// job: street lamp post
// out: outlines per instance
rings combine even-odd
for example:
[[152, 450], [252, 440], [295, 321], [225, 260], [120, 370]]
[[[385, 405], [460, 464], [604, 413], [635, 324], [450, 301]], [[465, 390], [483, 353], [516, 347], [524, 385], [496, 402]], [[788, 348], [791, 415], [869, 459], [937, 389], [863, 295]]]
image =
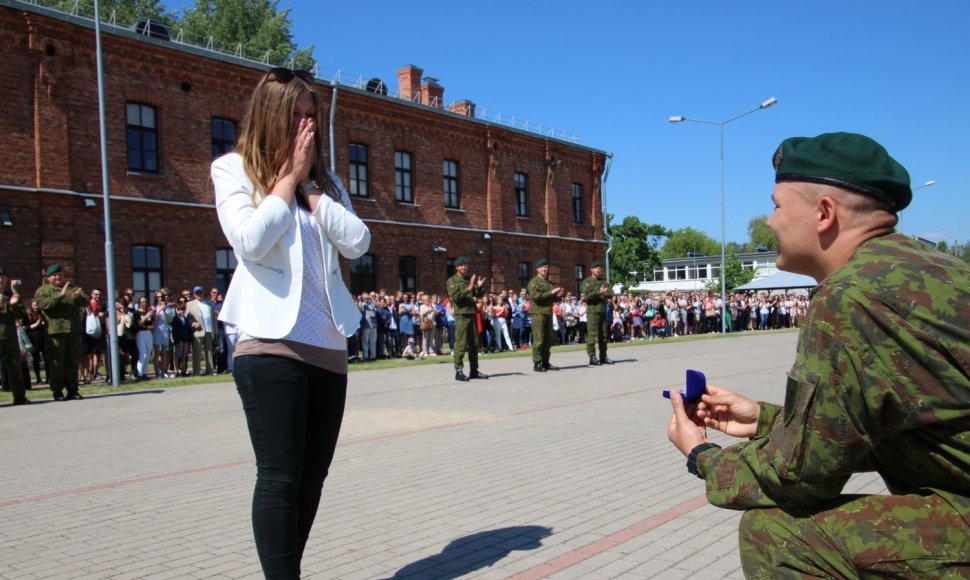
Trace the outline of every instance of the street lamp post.
[[[921, 185], [912, 189], [913, 194], [914, 193], [919, 190], [930, 186], [935, 185], [936, 181], [931, 179], [927, 181]], [[902, 210], [898, 214], [898, 225], [899, 233], [903, 233], [902, 226]]]
[[672, 116], [668, 119], [670, 123], [692, 122], [719, 126], [720, 139], [720, 162], [721, 184], [720, 194], [721, 216], [721, 263], [720, 267], [721, 289], [721, 332], [726, 333], [726, 312], [727, 308], [726, 291], [726, 252], [725, 225], [724, 150], [724, 126], [731, 122], [755, 112], [773, 106], [778, 102], [776, 98], [771, 97], [755, 108], [720, 122], [690, 118], [683, 116]]

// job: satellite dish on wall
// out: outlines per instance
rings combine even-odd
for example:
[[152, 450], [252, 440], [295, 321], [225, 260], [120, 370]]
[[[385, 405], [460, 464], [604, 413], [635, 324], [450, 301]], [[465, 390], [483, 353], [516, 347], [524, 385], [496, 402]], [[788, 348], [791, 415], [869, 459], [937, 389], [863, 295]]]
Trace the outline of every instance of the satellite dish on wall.
[[149, 19], [139, 21], [133, 29], [139, 34], [145, 35], [154, 38], [167, 41], [171, 39], [169, 29], [160, 22]]
[[382, 80], [376, 77], [369, 80], [366, 85], [366, 91], [373, 93], [384, 95], [387, 95], [387, 90], [386, 86]]

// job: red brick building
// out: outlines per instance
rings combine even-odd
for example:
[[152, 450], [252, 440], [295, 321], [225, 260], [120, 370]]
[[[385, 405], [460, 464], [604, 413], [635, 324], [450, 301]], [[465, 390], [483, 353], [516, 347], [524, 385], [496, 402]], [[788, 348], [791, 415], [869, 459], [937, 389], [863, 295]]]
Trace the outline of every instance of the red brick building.
[[[336, 170], [352, 194], [355, 210], [369, 224], [374, 238], [368, 257], [344, 265], [354, 291], [373, 289], [443, 291], [450, 264], [459, 255], [469, 256], [473, 271], [490, 277], [493, 288], [519, 288], [537, 258], [548, 257], [554, 278], [570, 289], [604, 251], [601, 179], [609, 153], [477, 118], [474, 102], [460, 101], [444, 107], [444, 88], [411, 64], [399, 69], [399, 95], [389, 96], [381, 87], [359, 88], [318, 80], [318, 90], [333, 110], [332, 145]], [[266, 65], [110, 26], [102, 26], [102, 39], [112, 243], [117, 286], [151, 291], [163, 285], [179, 289], [197, 284], [223, 286], [231, 276], [234, 259], [217, 221], [208, 173], [212, 156], [231, 147], [246, 99]], [[105, 286], [105, 244], [94, 22], [11, 0], [0, 0], [0, 214], [0, 263], [32, 293], [43, 267], [58, 262], [82, 287]]]

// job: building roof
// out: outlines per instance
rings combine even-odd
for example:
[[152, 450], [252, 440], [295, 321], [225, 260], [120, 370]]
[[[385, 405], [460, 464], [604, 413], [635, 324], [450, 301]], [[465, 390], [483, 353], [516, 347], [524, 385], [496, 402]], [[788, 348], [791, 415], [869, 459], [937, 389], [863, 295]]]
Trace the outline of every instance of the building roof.
[[748, 283], [735, 288], [736, 291], [761, 290], [788, 289], [812, 288], [818, 285], [814, 278], [807, 276], [790, 272], [781, 271], [752, 281]]

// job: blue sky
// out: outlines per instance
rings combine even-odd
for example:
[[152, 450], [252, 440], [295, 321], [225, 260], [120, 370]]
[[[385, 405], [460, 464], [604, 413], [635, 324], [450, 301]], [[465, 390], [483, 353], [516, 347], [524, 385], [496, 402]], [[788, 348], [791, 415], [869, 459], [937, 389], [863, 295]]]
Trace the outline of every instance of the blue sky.
[[[970, 241], [970, 46], [966, 30], [970, 17], [970, 2], [963, 0], [838, 0], [766, 2], [662, 1], [510, 1], [435, 3], [366, 0], [331, 2], [280, 0], [279, 8], [290, 8], [295, 43], [314, 46], [320, 77], [380, 77], [396, 88], [396, 70], [404, 64], [416, 64], [445, 87], [445, 100], [470, 99], [481, 109], [577, 134], [582, 144], [613, 153], [614, 159], [606, 186], [608, 210], [619, 218], [629, 215], [674, 229], [689, 226], [720, 239], [720, 173], [718, 127], [693, 123], [669, 124], [672, 115], [722, 122], [775, 96], [779, 104], [725, 125], [726, 240], [746, 242], [748, 220], [769, 213], [773, 178], [770, 160], [775, 147], [786, 137], [837, 131], [863, 132], [881, 142], [910, 172], [914, 188], [930, 179], [937, 183], [916, 192], [913, 204], [903, 212], [902, 231], [934, 240]], [[177, 11], [189, 0], [169, 0], [165, 5]]]

